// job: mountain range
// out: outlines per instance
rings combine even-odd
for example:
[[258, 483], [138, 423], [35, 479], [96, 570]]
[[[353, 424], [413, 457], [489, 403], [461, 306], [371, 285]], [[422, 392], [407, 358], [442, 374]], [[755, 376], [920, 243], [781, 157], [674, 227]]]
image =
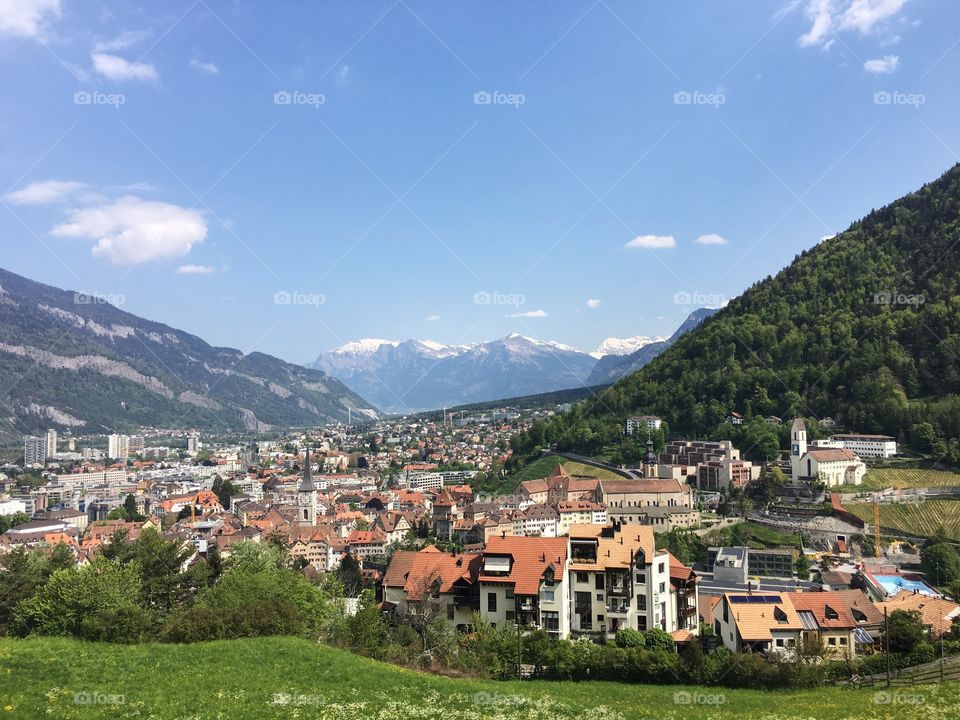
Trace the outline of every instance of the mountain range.
[[313, 425], [361, 417], [378, 418], [377, 409], [337, 380], [318, 370], [307, 369], [259, 352], [245, 354], [233, 348], [213, 347], [194, 335], [124, 312], [99, 295], [57, 289], [0, 269], [0, 386], [4, 387], [2, 435], [36, 432], [49, 427], [71, 428], [76, 432], [130, 431], [142, 426], [265, 431], [272, 426]]
[[[321, 354], [309, 367], [321, 370], [342, 381], [345, 385], [388, 413], [407, 413], [609, 383], [643, 363], [638, 354], [649, 348], [648, 357], [654, 357], [699, 320], [692, 320], [700, 311], [696, 311], [671, 338], [638, 336], [627, 338], [607, 338], [593, 351], [588, 353], [565, 344], [513, 334], [490, 342], [456, 345], [447, 345], [427, 340], [408, 340], [364, 339], [350, 342]], [[601, 381], [592, 382], [596, 367], [602, 362], [610, 368]]]

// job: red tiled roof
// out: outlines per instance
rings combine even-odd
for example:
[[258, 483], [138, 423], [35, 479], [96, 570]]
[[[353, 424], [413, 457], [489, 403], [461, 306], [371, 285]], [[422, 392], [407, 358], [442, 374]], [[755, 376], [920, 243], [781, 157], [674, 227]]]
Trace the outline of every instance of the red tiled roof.
[[521, 595], [535, 595], [539, 593], [540, 582], [548, 567], [553, 566], [555, 572], [558, 577], [562, 576], [567, 554], [567, 538], [544, 538], [511, 536], [503, 537], [494, 536], [488, 540], [485, 555], [510, 555], [513, 559], [509, 575], [503, 576], [481, 574], [479, 579], [484, 582], [505, 583], [513, 584], [515, 593]]

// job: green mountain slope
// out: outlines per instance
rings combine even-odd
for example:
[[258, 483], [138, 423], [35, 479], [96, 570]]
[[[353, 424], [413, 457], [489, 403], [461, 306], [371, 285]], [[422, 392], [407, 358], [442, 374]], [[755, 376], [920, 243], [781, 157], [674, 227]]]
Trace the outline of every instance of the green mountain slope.
[[523, 453], [547, 441], [579, 450], [615, 435], [612, 429], [631, 413], [654, 413], [666, 418], [672, 431], [695, 436], [716, 435], [728, 411], [737, 410], [748, 416], [830, 416], [855, 431], [892, 434], [955, 462], [960, 454], [956, 440], [960, 429], [960, 166], [955, 166], [937, 180], [856, 222], [846, 231], [805, 252], [775, 276], [760, 281], [640, 371], [615, 384], [576, 416], [559, 419], [515, 440], [515, 447]]
[[371, 405], [330, 376], [259, 353], [244, 354], [236, 349], [212, 347], [196, 336], [128, 314], [96, 297], [44, 285], [0, 269], [0, 341], [1, 435], [9, 436], [55, 427], [83, 432], [123, 431], [142, 426], [262, 430], [271, 426], [312, 425], [347, 419], [349, 408], [354, 418], [378, 416]]

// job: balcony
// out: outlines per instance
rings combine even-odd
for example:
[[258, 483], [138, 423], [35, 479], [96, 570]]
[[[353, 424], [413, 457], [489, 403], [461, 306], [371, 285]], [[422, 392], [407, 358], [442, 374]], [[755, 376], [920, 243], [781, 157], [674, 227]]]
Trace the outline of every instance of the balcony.
[[611, 602], [606, 605], [606, 611], [608, 614], [627, 615], [630, 611], [630, 605], [627, 603]]

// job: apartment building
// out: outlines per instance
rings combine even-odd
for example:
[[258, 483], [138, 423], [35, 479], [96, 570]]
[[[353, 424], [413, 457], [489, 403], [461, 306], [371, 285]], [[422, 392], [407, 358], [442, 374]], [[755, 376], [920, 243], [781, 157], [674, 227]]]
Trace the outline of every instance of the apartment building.
[[683, 629], [695, 633], [697, 628], [697, 579], [689, 568], [684, 568], [665, 550], [655, 551], [653, 527], [649, 526], [615, 524], [611, 526], [583, 525], [570, 528], [570, 559], [569, 572], [572, 603], [571, 616], [571, 632], [574, 637], [597, 635], [612, 639], [620, 629], [630, 628], [641, 631], [656, 628], [671, 632]]
[[830, 437], [831, 441], [838, 442], [841, 448], [852, 451], [861, 457], [870, 457], [889, 458], [897, 455], [897, 443], [894, 437], [883, 435], [859, 434], [835, 434]]
[[429, 602], [435, 613], [462, 629], [469, 629], [475, 611], [497, 627], [506, 624], [541, 628], [559, 637], [612, 638], [623, 627], [644, 630], [656, 627], [671, 632], [697, 633], [697, 576], [664, 550], [656, 551], [651, 526], [573, 525], [570, 538], [491, 536], [480, 553], [443, 553], [432, 546], [419, 552], [395, 552], [383, 581], [384, 607], [403, 617], [413, 604], [415, 612], [423, 612]]
[[662, 419], [656, 416], [647, 415], [643, 416], [634, 416], [627, 419], [626, 424], [626, 435], [633, 435], [639, 429], [650, 431], [660, 429], [662, 424]]

